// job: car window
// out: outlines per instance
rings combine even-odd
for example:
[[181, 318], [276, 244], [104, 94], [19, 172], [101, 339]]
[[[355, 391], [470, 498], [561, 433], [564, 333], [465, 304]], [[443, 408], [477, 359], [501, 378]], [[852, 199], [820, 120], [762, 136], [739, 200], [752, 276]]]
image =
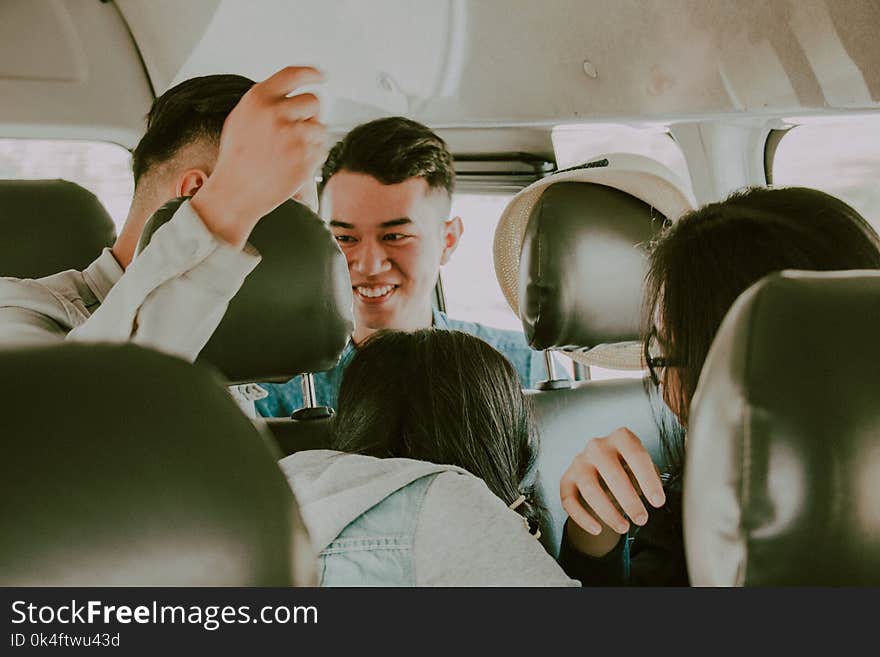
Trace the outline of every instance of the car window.
[[631, 153], [651, 158], [665, 165], [677, 176], [684, 187], [690, 192], [690, 177], [684, 154], [665, 126], [633, 126], [610, 123], [598, 123], [596, 124], [583, 124], [561, 125], [554, 127], [551, 135], [557, 164], [560, 169], [585, 163], [603, 154], [616, 153]]
[[493, 243], [494, 233], [502, 212], [513, 194], [454, 194], [451, 215], [461, 217], [464, 227], [464, 233], [457, 249], [449, 263], [444, 266], [441, 274], [448, 314], [453, 318], [481, 323], [493, 327], [521, 331], [522, 327], [519, 319], [509, 307], [495, 275], [493, 260]]
[[62, 179], [77, 183], [95, 194], [105, 207], [113, 220], [118, 233], [126, 218], [134, 188], [129, 151], [113, 143], [69, 140], [0, 139], [0, 179]]
[[811, 120], [789, 129], [780, 139], [771, 162], [768, 179], [775, 186], [801, 186], [812, 187], [839, 197], [857, 209], [876, 229], [880, 229], [880, 131], [880, 116], [855, 116]]

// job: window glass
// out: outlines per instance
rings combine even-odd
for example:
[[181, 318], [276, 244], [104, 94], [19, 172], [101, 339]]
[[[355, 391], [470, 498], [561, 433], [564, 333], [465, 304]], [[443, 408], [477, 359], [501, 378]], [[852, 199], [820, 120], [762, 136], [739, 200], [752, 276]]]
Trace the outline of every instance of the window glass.
[[[448, 264], [443, 267], [441, 274], [447, 312], [451, 318], [479, 323], [488, 326], [522, 332], [522, 324], [507, 303], [495, 274], [493, 256], [494, 233], [503, 210], [514, 194], [487, 194], [470, 193], [453, 195], [452, 215], [462, 218], [464, 230], [460, 243]], [[557, 361], [569, 377], [574, 378], [571, 360], [563, 356], [557, 356]]]
[[561, 169], [585, 163], [603, 154], [614, 153], [631, 153], [651, 158], [665, 165], [679, 178], [681, 183], [689, 192], [691, 183], [687, 164], [682, 151], [665, 126], [641, 126], [637, 127], [610, 123], [562, 125], [553, 128], [552, 139], [558, 169]]
[[774, 186], [803, 186], [815, 188], [838, 197], [850, 204], [860, 212], [876, 229], [880, 229], [880, 140], [880, 116], [858, 117], [838, 117], [819, 120], [814, 119], [791, 128], [779, 141], [772, 163], [772, 182]]
[[64, 179], [78, 184], [95, 194], [105, 207], [115, 223], [118, 233], [125, 220], [133, 194], [133, 182], [129, 152], [122, 147], [112, 143], [66, 140], [0, 139], [0, 179]]
[[494, 327], [522, 331], [521, 323], [508, 305], [495, 275], [493, 259], [493, 246], [494, 232], [504, 208], [512, 198], [512, 194], [454, 194], [452, 206], [452, 215], [461, 217], [464, 227], [462, 238], [450, 261], [441, 271], [448, 315], [453, 318], [476, 322]]

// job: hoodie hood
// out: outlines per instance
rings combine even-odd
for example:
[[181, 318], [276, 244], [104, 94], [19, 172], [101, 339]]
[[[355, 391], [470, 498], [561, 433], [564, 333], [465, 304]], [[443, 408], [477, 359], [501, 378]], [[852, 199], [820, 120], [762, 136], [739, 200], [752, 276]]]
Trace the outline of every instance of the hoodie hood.
[[462, 468], [402, 458], [379, 458], [330, 450], [308, 450], [285, 457], [279, 463], [296, 496], [300, 511], [316, 552], [322, 551], [353, 521], [392, 494], [416, 480], [429, 475], [449, 471], [471, 475]]

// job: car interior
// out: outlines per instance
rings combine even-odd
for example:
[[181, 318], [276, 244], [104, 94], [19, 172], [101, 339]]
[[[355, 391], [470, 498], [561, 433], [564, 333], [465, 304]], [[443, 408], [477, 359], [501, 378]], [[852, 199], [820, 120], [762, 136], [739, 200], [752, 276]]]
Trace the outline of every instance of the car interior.
[[[114, 203], [132, 196], [128, 155], [143, 132], [145, 115], [155, 97], [183, 79], [214, 73], [238, 73], [260, 80], [287, 63], [315, 64], [328, 79], [316, 90], [333, 141], [364, 121], [391, 114], [412, 117], [436, 130], [456, 157], [454, 208], [466, 225], [462, 249], [440, 275], [434, 304], [464, 319], [521, 330], [532, 348], [551, 354], [545, 383], [528, 392], [538, 427], [540, 497], [550, 514], [541, 542], [556, 557], [567, 516], [559, 500], [559, 478], [586, 441], [625, 425], [637, 433], [662, 469], [659, 425], [672, 414], [645, 382], [646, 371], [617, 371], [585, 356], [597, 347], [638, 342], [649, 247], [672, 217], [633, 195], [598, 184], [562, 181], [545, 188], [514, 244], [498, 245], [499, 217], [515, 193], [555, 173], [623, 152], [670, 171], [694, 208], [747, 186], [805, 185], [840, 195], [880, 230], [880, 3], [873, 1], [776, 0], [772, 2], [436, 0], [415, 3], [284, 0], [153, 0], [3, 1], [0, 16], [0, 275], [30, 279], [85, 266], [113, 241], [123, 219]], [[290, 586], [316, 583], [297, 502], [275, 462], [284, 455], [328, 446], [332, 409], [308, 408], [291, 418], [248, 419], [225, 392], [225, 386], [282, 381], [333, 367], [352, 333], [351, 286], [346, 260], [321, 218], [291, 200], [260, 222], [249, 239], [264, 257], [233, 300], [195, 366], [134, 345], [78, 345], [0, 350], [3, 457], [0, 580], [5, 586], [98, 585]], [[714, 342], [693, 408], [684, 494], [685, 545], [693, 586], [879, 585], [880, 572], [880, 275], [866, 272], [787, 272], [769, 277], [738, 300]], [[49, 141], [66, 150], [97, 142], [118, 153], [112, 166], [91, 155], [46, 156]], [[139, 253], [183, 201], [177, 198], [153, 216], [140, 238]], [[499, 269], [492, 248], [516, 254], [516, 271]], [[846, 457], [828, 468], [829, 440]]]

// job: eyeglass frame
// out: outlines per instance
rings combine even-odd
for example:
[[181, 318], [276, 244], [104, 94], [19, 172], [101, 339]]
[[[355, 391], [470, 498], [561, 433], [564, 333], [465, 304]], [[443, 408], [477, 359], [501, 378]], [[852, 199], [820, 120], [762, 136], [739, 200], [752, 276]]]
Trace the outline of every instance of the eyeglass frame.
[[665, 356], [650, 356], [650, 347], [652, 339], [661, 347], [658, 332], [654, 325], [648, 334], [644, 342], [643, 358], [647, 368], [649, 376], [653, 384], [659, 387], [660, 383], [660, 377], [657, 370], [673, 367], [682, 367], [683, 363], [673, 358]]

